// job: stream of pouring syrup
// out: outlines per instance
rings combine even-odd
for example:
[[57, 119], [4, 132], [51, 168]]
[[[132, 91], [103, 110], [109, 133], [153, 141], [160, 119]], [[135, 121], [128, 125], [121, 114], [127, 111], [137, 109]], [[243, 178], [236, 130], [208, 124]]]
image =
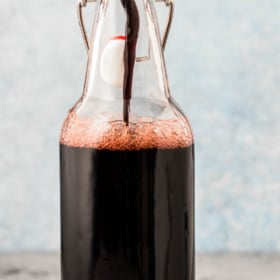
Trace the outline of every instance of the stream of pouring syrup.
[[138, 37], [140, 21], [137, 6], [134, 0], [121, 0], [122, 5], [126, 13], [127, 18], [126, 23], [126, 40], [124, 52], [124, 72], [123, 95], [123, 119], [127, 126], [129, 122], [130, 101], [132, 96], [132, 92], [133, 74], [136, 58], [136, 48]]

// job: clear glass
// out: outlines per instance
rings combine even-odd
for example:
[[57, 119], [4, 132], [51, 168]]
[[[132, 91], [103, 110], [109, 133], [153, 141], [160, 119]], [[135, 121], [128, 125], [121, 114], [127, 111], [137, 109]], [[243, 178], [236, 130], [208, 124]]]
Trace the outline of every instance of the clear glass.
[[[143, 142], [145, 138], [150, 138], [151, 131], [154, 137], [164, 139], [176, 136], [171, 146], [178, 147], [190, 145], [193, 141], [192, 131], [186, 117], [171, 98], [163, 53], [159, 28], [153, 1], [147, 0], [136, 0], [140, 18], [140, 27], [136, 53], [137, 59], [134, 68], [132, 95], [130, 106], [129, 126], [122, 131], [133, 136], [122, 139], [122, 147], [125, 148], [126, 144], [131, 145], [131, 137]], [[102, 148], [104, 143], [99, 143], [105, 133], [112, 139], [121, 137], [119, 133], [112, 133], [113, 128], [118, 129], [123, 126], [123, 100], [122, 87], [113, 86], [104, 80], [101, 73], [102, 55], [109, 42], [117, 36], [124, 36], [125, 30], [126, 16], [121, 1], [101, 0], [96, 11], [90, 42], [90, 47], [85, 82], [82, 96], [70, 111], [62, 129], [61, 143], [74, 146], [84, 145], [97, 148]], [[154, 147], [165, 148], [166, 143], [159, 143], [156, 139], [154, 143], [144, 144], [138, 148], [150, 148]], [[149, 131], [145, 132], [146, 124], [149, 124]], [[83, 138], [82, 143], [77, 143]], [[111, 65], [105, 65], [108, 69]], [[122, 71], [118, 69], [110, 71]], [[76, 138], [72, 136], [76, 133]]]

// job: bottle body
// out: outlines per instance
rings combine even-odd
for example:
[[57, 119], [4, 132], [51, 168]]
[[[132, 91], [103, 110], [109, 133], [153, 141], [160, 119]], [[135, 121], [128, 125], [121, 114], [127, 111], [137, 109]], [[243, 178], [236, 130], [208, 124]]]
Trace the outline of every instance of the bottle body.
[[[89, 55], [87, 71], [83, 95], [69, 112], [62, 128], [60, 140], [61, 210], [62, 280], [194, 280], [194, 261], [195, 257], [194, 230], [194, 144], [192, 132], [187, 118], [175, 104], [170, 95], [155, 13], [151, 0], [100, 0], [100, 6], [97, 12]], [[118, 68], [113, 64], [109, 72], [103, 61], [114, 54], [121, 43], [115, 44], [114, 39], [129, 40], [125, 33], [123, 6], [127, 8], [135, 1], [132, 11], [138, 8], [140, 25], [133, 74], [130, 70], [130, 93], [123, 92], [124, 84], [120, 83]], [[127, 114], [122, 114], [125, 103]], [[108, 52], [113, 49], [109, 56]]]
[[193, 144], [187, 147], [166, 149], [114, 150], [87, 148], [80, 148], [61, 145], [61, 152], [62, 244], [62, 262], [63, 280], [121, 280], [125, 279], [134, 280], [194, 280], [194, 164], [194, 155]]

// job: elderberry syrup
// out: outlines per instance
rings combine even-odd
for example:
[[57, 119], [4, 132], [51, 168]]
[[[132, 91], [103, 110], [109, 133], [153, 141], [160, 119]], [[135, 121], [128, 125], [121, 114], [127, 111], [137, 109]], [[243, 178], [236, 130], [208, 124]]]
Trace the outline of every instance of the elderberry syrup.
[[193, 157], [193, 144], [188, 147], [171, 149], [144, 149], [132, 151], [124, 151], [100, 150], [92, 148], [78, 148], [61, 145], [61, 168], [62, 218], [62, 249], [65, 256], [62, 263], [64, 279], [71, 280], [124, 280], [156, 280], [193, 279], [194, 267], [193, 257], [194, 251], [194, 218]]

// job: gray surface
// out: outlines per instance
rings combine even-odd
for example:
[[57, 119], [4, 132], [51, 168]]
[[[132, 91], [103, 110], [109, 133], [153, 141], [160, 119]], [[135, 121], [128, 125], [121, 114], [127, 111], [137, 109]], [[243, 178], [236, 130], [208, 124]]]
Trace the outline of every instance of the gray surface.
[[[273, 254], [267, 255], [237, 254], [199, 254], [197, 258], [197, 280], [262, 280], [266, 279], [273, 280], [280, 280], [280, 255]], [[60, 279], [59, 264], [59, 256], [56, 254], [9, 254], [5, 255], [0, 255], [0, 280], [30, 280], [34, 279], [43, 280], [56, 280]]]

